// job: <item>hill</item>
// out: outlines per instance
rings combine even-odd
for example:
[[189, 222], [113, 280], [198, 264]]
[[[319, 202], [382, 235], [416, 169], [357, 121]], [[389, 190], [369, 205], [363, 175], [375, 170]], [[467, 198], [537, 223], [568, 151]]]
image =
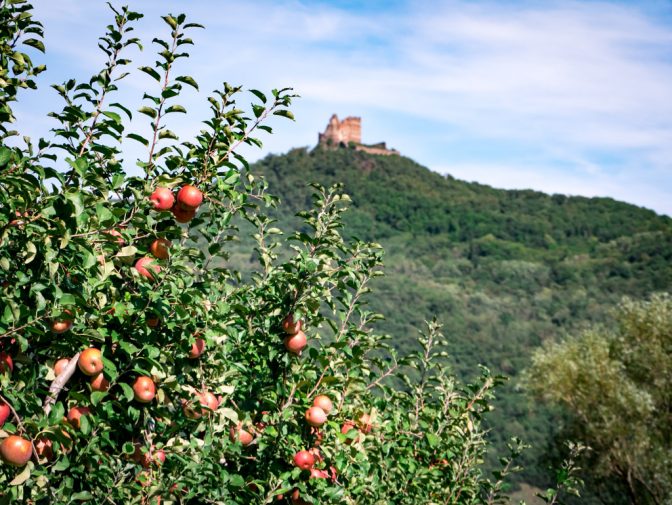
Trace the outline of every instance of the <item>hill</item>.
[[[437, 315], [453, 344], [451, 359], [455, 370], [465, 378], [474, 373], [479, 362], [513, 378], [501, 392], [492, 420], [501, 430], [492, 433], [499, 448], [513, 434], [536, 446], [528, 455], [526, 481], [543, 486], [545, 463], [537, 461], [551, 441], [556, 417], [528, 402], [516, 388], [516, 375], [527, 366], [530, 351], [548, 339], [557, 339], [595, 323], [610, 324], [610, 309], [625, 295], [637, 298], [672, 287], [672, 220], [648, 210], [606, 198], [569, 197], [530, 191], [505, 191], [437, 174], [402, 156], [378, 156], [346, 148], [294, 149], [285, 155], [271, 155], [251, 166], [250, 171], [267, 179], [271, 193], [282, 199], [276, 215], [285, 230], [299, 226], [294, 213], [310, 205], [310, 181], [328, 185], [341, 181], [354, 202], [346, 216], [346, 234], [380, 242], [386, 249], [386, 276], [378, 282], [372, 308], [387, 316], [379, 328], [395, 337], [398, 347], [404, 350], [423, 321]], [[248, 269], [252, 258], [240, 250], [231, 260], [237, 268]]]

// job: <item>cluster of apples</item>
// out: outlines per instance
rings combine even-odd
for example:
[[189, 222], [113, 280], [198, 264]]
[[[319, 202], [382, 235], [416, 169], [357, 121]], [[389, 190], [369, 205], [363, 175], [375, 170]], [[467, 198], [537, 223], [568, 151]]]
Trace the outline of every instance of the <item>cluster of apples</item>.
[[303, 326], [303, 322], [300, 320], [295, 320], [294, 314], [290, 314], [285, 317], [282, 323], [283, 330], [285, 331], [286, 335], [283, 342], [287, 350], [291, 353], [298, 355], [300, 355], [302, 351], [307, 345], [307, 338], [305, 334], [302, 330]]
[[166, 187], [160, 187], [156, 188], [150, 197], [156, 211], [171, 211], [178, 222], [186, 223], [192, 220], [203, 200], [203, 194], [199, 189], [191, 185], [184, 185], [177, 193], [176, 199], [171, 189]]

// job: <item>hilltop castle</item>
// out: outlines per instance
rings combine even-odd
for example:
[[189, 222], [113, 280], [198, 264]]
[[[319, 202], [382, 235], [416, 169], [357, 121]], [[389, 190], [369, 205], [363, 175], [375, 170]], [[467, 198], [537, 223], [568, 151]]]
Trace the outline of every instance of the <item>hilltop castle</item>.
[[388, 155], [399, 155], [397, 150], [387, 148], [385, 142], [381, 142], [373, 145], [365, 145], [361, 143], [361, 117], [347, 117], [340, 122], [337, 115], [333, 114], [324, 132], [318, 134], [318, 145], [329, 148], [348, 147], [352, 147], [356, 150], [363, 151], [371, 154]]

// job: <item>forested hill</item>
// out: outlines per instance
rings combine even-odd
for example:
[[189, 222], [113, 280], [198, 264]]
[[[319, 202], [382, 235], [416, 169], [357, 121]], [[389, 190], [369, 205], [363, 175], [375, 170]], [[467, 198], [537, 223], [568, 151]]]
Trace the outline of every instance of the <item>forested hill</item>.
[[610, 323], [609, 311], [622, 296], [643, 297], [652, 292], [672, 289], [672, 220], [645, 209], [606, 198], [569, 197], [530, 191], [507, 191], [458, 180], [432, 172], [405, 157], [371, 155], [346, 148], [335, 149], [295, 149], [284, 155], [271, 155], [251, 166], [251, 172], [267, 177], [271, 193], [280, 197], [279, 218], [287, 225], [297, 225], [292, 214], [310, 205], [311, 181], [324, 185], [342, 182], [353, 203], [346, 217], [346, 234], [382, 243], [386, 250], [386, 276], [379, 281], [371, 301], [373, 308], [387, 316], [380, 329], [393, 335], [403, 350], [407, 335], [415, 333], [425, 320], [437, 314], [451, 342], [451, 354], [457, 371], [466, 376], [476, 372], [476, 364], [483, 363], [514, 378], [503, 392], [493, 421], [506, 427], [508, 432], [496, 431], [497, 438], [518, 435], [543, 450], [548, 438], [549, 415], [533, 415], [530, 407], [515, 390], [516, 376], [527, 364], [530, 351], [547, 339], [574, 333], [592, 322]]

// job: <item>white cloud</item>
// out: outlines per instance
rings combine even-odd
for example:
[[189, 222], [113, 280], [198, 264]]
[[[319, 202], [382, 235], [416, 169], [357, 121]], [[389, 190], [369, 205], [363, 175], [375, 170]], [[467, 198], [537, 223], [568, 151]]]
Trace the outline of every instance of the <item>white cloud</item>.
[[[455, 139], [482, 144], [482, 155], [471, 150], [466, 165], [482, 167], [478, 172], [487, 178], [487, 167], [511, 165], [528, 158], [539, 160], [539, 172], [580, 165], [595, 192], [622, 198], [633, 193], [618, 186], [631, 183], [619, 174], [625, 171], [640, 186], [651, 185], [651, 196], [672, 186], [672, 23], [667, 19], [644, 11], [642, 5], [605, 2], [469, 2], [465, 0], [410, 2], [400, 9], [363, 14], [313, 2], [290, 0], [243, 2], [185, 2], [153, 0], [130, 6], [146, 13], [137, 32], [153, 36], [162, 25], [159, 14], [185, 11], [191, 20], [207, 24], [207, 30], [194, 32], [195, 46], [188, 68], [206, 93], [226, 80], [264, 89], [291, 84], [303, 97], [296, 105], [298, 124], [280, 126], [268, 145], [274, 152], [313, 143], [331, 113], [363, 115], [365, 141], [387, 140], [424, 165], [440, 166], [450, 159], [463, 159], [458, 152], [445, 152], [437, 139], [446, 138], [452, 150], [461, 150]], [[102, 2], [36, 0], [37, 15], [44, 20], [56, 75], [96, 69], [100, 61], [95, 48], [96, 36], [110, 18]], [[183, 100], [200, 118], [207, 107], [194, 93]], [[643, 189], [636, 201], [665, 212], [671, 211], [657, 196], [648, 203]], [[548, 192], [550, 179], [562, 185], [562, 177], [530, 177]], [[193, 118], [178, 125], [178, 133], [186, 134], [199, 123]], [[378, 138], [368, 137], [367, 125], [377, 125]], [[151, 48], [147, 46], [141, 60], [152, 62]], [[135, 80], [130, 83], [137, 93], [144, 81]], [[515, 154], [505, 152], [501, 145], [509, 143]], [[494, 155], [502, 155], [498, 164], [491, 161]]]

